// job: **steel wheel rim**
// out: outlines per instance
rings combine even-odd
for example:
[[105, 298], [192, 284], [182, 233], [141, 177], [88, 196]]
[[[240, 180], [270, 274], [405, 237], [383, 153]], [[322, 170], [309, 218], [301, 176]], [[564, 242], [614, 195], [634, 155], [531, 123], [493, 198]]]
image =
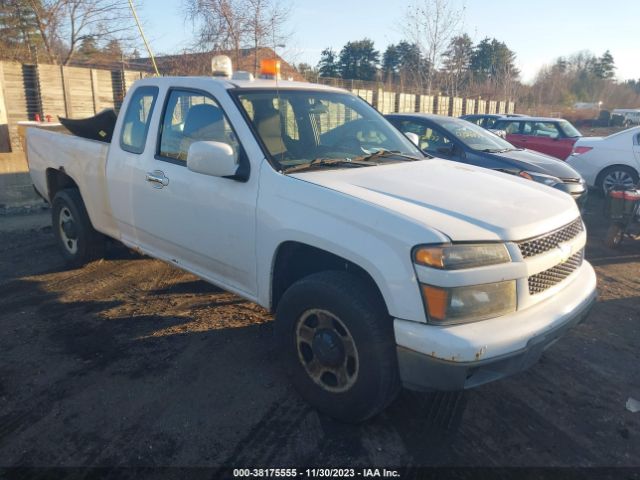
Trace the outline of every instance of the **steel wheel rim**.
[[[355, 383], [359, 372], [359, 358], [357, 349], [351, 333], [343, 322], [335, 315], [327, 310], [317, 309], [311, 309], [304, 312], [297, 321], [295, 336], [296, 348], [299, 360], [309, 377], [318, 385], [324, 389], [333, 393], [347, 392]], [[335, 348], [331, 347], [331, 341], [335, 341]]]
[[72, 234], [68, 234], [69, 226], [68, 228], [69, 223], [74, 224], [75, 221], [71, 212], [68, 207], [64, 206], [60, 211], [59, 218], [59, 230], [62, 241], [65, 248], [69, 253], [74, 254], [78, 251], [78, 243], [77, 236], [73, 236]]
[[625, 189], [634, 187], [634, 181], [632, 177], [628, 172], [621, 170], [614, 170], [605, 176], [602, 183], [605, 194], [617, 186], [621, 186], [625, 188]]

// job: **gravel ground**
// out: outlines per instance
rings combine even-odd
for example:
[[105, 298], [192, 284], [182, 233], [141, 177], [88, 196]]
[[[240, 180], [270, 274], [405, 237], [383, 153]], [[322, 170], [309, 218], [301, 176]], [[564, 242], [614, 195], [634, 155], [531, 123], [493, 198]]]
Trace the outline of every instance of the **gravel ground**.
[[590, 318], [546, 351], [538, 365], [517, 376], [462, 393], [403, 394], [386, 412], [361, 426], [344, 425], [318, 414], [297, 396], [278, 367], [272, 339], [272, 317], [262, 308], [203, 282], [164, 263], [132, 253], [114, 244], [106, 259], [76, 270], [66, 270], [55, 248], [47, 214], [0, 217], [0, 466], [138, 466], [281, 467], [293, 465], [360, 466], [640, 466], [640, 415], [624, 408], [629, 396], [640, 400], [640, 242], [629, 243], [614, 253], [601, 246], [605, 226], [596, 203], [585, 216], [591, 231], [586, 255], [598, 270], [600, 299]]

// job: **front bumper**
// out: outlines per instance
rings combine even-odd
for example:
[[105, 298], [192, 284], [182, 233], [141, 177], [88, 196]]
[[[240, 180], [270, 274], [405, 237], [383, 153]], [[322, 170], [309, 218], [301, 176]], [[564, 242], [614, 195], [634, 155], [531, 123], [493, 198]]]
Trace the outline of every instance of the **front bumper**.
[[395, 320], [398, 362], [401, 379], [405, 387], [415, 390], [458, 390], [470, 388], [521, 372], [537, 362], [543, 351], [551, 345], [569, 329], [585, 319], [596, 300], [595, 275], [591, 266], [586, 261], [580, 271], [565, 288], [552, 297], [536, 305], [511, 315], [474, 323], [449, 327], [440, 327], [399, 320]]

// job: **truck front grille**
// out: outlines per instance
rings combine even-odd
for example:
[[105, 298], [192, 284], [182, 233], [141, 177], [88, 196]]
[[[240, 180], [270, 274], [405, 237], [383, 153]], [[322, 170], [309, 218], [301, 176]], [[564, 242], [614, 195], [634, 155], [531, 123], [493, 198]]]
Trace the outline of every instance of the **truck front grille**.
[[564, 262], [544, 271], [529, 277], [528, 280], [529, 294], [533, 295], [544, 291], [559, 283], [565, 279], [581, 266], [584, 256], [584, 247]]
[[560, 243], [566, 242], [574, 238], [584, 230], [582, 219], [580, 217], [571, 223], [557, 230], [535, 238], [518, 242], [518, 246], [524, 258], [535, 256], [541, 254], [558, 247]]

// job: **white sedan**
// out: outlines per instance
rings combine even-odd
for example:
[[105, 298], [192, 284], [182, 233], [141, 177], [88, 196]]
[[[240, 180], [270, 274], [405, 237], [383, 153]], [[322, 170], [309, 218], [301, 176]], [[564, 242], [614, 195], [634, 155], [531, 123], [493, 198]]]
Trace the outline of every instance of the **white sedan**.
[[567, 159], [568, 163], [583, 176], [589, 186], [600, 188], [605, 192], [617, 186], [622, 186], [630, 188], [638, 184], [640, 177], [640, 125], [606, 137], [582, 137], [575, 144], [572, 152]]

